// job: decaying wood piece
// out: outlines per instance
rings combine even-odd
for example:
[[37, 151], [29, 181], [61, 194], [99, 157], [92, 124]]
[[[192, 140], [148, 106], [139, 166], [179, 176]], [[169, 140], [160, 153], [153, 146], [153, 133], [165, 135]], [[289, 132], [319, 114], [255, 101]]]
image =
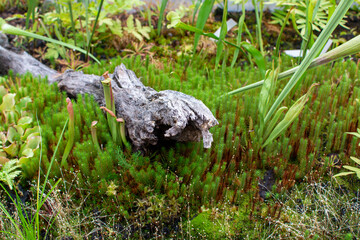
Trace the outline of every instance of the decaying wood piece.
[[[115, 68], [114, 74], [111, 75], [117, 116], [122, 117], [125, 121], [129, 136], [133, 144], [138, 148], [143, 148], [149, 145], [156, 145], [159, 139], [165, 139], [180, 141], [200, 141], [202, 136], [205, 148], [210, 148], [213, 139], [209, 129], [218, 123], [209, 109], [200, 101], [191, 96], [176, 91], [168, 90], [158, 92], [151, 88], [144, 86], [131, 70], [128, 70], [123, 64]], [[83, 74], [82, 72], [76, 72], [68, 69], [66, 72], [56, 79], [58, 83], [59, 88], [74, 97], [78, 94], [90, 93], [101, 106], [106, 106], [101, 81], [105, 79], [101, 76]]]
[[[137, 78], [133, 71], [128, 70], [123, 64], [115, 68], [114, 72], [111, 76], [117, 116], [125, 120], [128, 135], [136, 149], [145, 149], [150, 145], [156, 145], [159, 140], [172, 140], [185, 142], [190, 141], [199, 141], [203, 139], [204, 148], [209, 148], [213, 140], [212, 135], [208, 130], [219, 123], [217, 121], [209, 109], [200, 101], [191, 96], [176, 91], [168, 90], [158, 92], [151, 88], [143, 85], [141, 81]], [[42, 64], [26, 53], [19, 54], [10, 51], [0, 46], [0, 73], [5, 74], [10, 68], [16, 73], [23, 74], [29, 72], [36, 76], [47, 77], [50, 83], [57, 81], [60, 89], [67, 92], [71, 96], [76, 97], [77, 94], [92, 94], [100, 106], [105, 106], [105, 101], [101, 81], [105, 79], [102, 76], [90, 75], [69, 70], [60, 75], [55, 71]]]
[[41, 63], [26, 52], [22, 52], [18, 53], [11, 51], [1, 46], [0, 47], [0, 74], [5, 75], [11, 70], [16, 74], [22, 75], [28, 72], [32, 73], [36, 77], [41, 77], [43, 78], [48, 77], [49, 82], [52, 83], [54, 82], [54, 76], [58, 75], [58, 72], [52, 69]]

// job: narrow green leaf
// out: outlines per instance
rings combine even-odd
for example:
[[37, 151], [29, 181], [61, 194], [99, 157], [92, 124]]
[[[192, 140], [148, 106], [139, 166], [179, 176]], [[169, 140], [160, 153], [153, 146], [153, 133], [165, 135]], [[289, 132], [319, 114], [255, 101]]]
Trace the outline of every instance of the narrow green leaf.
[[353, 172], [342, 172], [340, 173], [339, 173], [333, 176], [334, 178], [342, 176], [350, 175], [351, 174], [356, 174]]
[[[245, 8], [245, 1], [243, 1], [242, 4], [242, 14], [239, 20], [238, 24], [238, 28], [237, 43], [236, 45], [239, 45], [241, 43], [242, 37], [243, 27], [246, 13]], [[234, 66], [237, 60], [240, 49], [238, 48], [236, 48], [233, 55], [233, 59], [231, 65], [231, 69]]]
[[265, 132], [262, 137], [264, 138], [262, 139], [267, 139], [274, 128], [275, 126], [278, 122], [284, 111], [288, 109], [287, 107], [283, 106], [284, 107], [280, 107], [274, 115], [274, 117], [270, 120], [269, 124], [266, 125], [266, 129]]
[[356, 172], [360, 172], [360, 168], [358, 168], [350, 166], [345, 165], [345, 166], [342, 167], [349, 170], [350, 170], [356, 173]]
[[197, 0], [196, 4], [195, 4], [192, 20], [193, 25], [194, 23], [196, 14], [198, 11], [201, 4], [202, 0]]
[[[89, 54], [90, 48], [90, 46], [91, 42], [93, 37], [94, 36], [97, 24], [102, 8], [102, 7], [104, 0], [100, 0], [100, 2], [99, 6], [95, 20], [92, 31], [90, 38], [88, 40], [86, 56], [86, 59]], [[75, 43], [76, 45], [76, 42]]]
[[162, 0], [161, 5], [159, 17], [158, 22], [157, 30], [158, 36], [160, 36], [162, 28], [163, 21], [164, 15], [164, 13], [168, 0]]
[[[170, 23], [167, 28], [174, 27], [189, 31], [212, 38], [219, 41], [219, 37], [212, 33], [207, 33], [203, 32], [203, 30], [197, 28], [186, 24], [180, 21], [178, 14], [174, 12], [170, 12], [167, 16], [167, 18], [170, 22]], [[248, 52], [249, 52], [254, 59], [259, 69], [263, 76], [265, 76], [265, 71], [266, 67], [265, 60], [261, 53], [252, 45], [246, 42], [242, 42], [238, 45], [235, 44], [224, 40], [225, 43], [234, 47], [241, 49], [242, 47]]]
[[[350, 40], [336, 48], [320, 56], [313, 60], [308, 69], [314, 68], [334, 61], [347, 56], [355, 54], [359, 52], [360, 52], [360, 35]], [[227, 93], [227, 95], [233, 95], [239, 93], [259, 87], [263, 84], [264, 80], [261, 80], [261, 81], [254, 83]], [[299, 66], [298, 66], [283, 72], [281, 73], [280, 73], [278, 78], [279, 80], [284, 79], [290, 76], [296, 72], [299, 68]]]
[[285, 18], [280, 31], [279, 35], [277, 39], [275, 50], [275, 54], [274, 52], [275, 57], [278, 57], [279, 55], [280, 46], [281, 40], [282, 35], [286, 25], [287, 25], [288, 22], [292, 11], [293, 11], [294, 7], [291, 7], [288, 11], [288, 12]]
[[[286, 130], [289, 125], [298, 117], [305, 105], [308, 99], [308, 97], [311, 93], [314, 86], [318, 85], [319, 84], [313, 84], [305, 95], [298, 99], [288, 111], [284, 117], [284, 118], [274, 129], [266, 140], [262, 147], [264, 147], [274, 140], [277, 137], [285, 130]], [[267, 122], [266, 118], [264, 122]]]
[[359, 165], [360, 165], [360, 159], [356, 158], [352, 156], [350, 156], [350, 157], [353, 161]]
[[[70, 44], [53, 39], [36, 34], [32, 33], [10, 25], [4, 22], [1, 23], [2, 17], [0, 20], [0, 30], [7, 34], [19, 35], [27, 37], [34, 38], [49, 42], [60, 45], [66, 47], [70, 49], [76, 50], [84, 54], [88, 53], [87, 52], [86, 50], [82, 49], [71, 44]], [[87, 54], [92, 58], [99, 64], [100, 64], [100, 62], [96, 57], [91, 54]]]
[[228, 0], [224, 0], [225, 3], [224, 6], [223, 10], [222, 23], [219, 38], [218, 42], [217, 43], [217, 47], [215, 63], [215, 67], [216, 69], [220, 61], [220, 57], [221, 57], [224, 46], [223, 40], [224, 40], [227, 33], [227, 14]]
[[[212, 10], [215, 0], [205, 0], [200, 8], [198, 16], [196, 23], [196, 28], [200, 29], [202, 31], [209, 16]], [[195, 57], [196, 50], [201, 34], [202, 33], [195, 33], [194, 42], [194, 48], [193, 48], [194, 55]]]
[[297, 83], [308, 68], [317, 55], [318, 56], [322, 49], [322, 47], [328, 40], [331, 34], [338, 25], [354, 1], [355, 0], [342, 0], [339, 4], [330, 20], [325, 27], [307, 55], [306, 55], [299, 68], [294, 74], [289, 81], [273, 104], [268, 113], [265, 119], [265, 122], [270, 119], [283, 100], [289, 94], [292, 89]]

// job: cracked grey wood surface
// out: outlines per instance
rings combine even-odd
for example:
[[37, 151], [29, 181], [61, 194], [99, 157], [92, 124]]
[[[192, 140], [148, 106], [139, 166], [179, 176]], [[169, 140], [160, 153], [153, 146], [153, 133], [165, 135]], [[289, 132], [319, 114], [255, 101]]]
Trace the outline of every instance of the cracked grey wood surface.
[[[155, 145], [161, 140], [173, 140], [183, 142], [203, 141], [204, 148], [210, 148], [213, 140], [212, 135], [209, 131], [210, 128], [218, 124], [218, 122], [208, 108], [199, 100], [191, 96], [176, 91], [168, 90], [158, 92], [151, 88], [146, 86], [138, 79], [133, 71], [129, 70], [123, 64], [116, 67], [114, 73], [109, 75], [112, 79], [112, 87], [115, 99], [116, 115], [124, 119], [129, 138], [136, 149], [146, 149], [151, 145]], [[41, 63], [25, 52], [21, 53], [16, 53], [0, 46], [0, 74], [6, 74], [10, 69], [16, 74], [24, 74], [27, 72], [31, 72], [34, 76], [47, 77], [50, 83], [58, 82], [60, 90], [66, 91], [68, 95], [75, 98], [77, 94], [91, 94], [100, 106], [105, 106], [105, 103], [102, 84], [103, 76], [84, 74], [82, 71], [76, 72], [72, 70], [68, 70], [61, 74], [49, 68]]]

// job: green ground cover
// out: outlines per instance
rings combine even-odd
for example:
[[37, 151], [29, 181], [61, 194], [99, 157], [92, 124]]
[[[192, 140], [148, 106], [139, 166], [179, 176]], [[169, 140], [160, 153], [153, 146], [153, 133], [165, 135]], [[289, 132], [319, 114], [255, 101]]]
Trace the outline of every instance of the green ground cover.
[[[61, 142], [50, 172], [49, 185], [54, 184], [57, 178], [62, 178], [58, 193], [49, 196], [58, 201], [66, 213], [64, 218], [74, 222], [81, 214], [89, 218], [82, 228], [64, 225], [58, 215], [51, 214], [43, 216], [43, 220], [52, 218], [62, 231], [49, 230], [52, 237], [65, 236], [69, 228], [77, 237], [97, 226], [90, 221], [95, 211], [101, 211], [98, 216], [107, 227], [99, 227], [104, 237], [121, 236], [132, 238], [147, 238], [157, 236], [186, 238], [191, 237], [208, 239], [235, 238], [258, 238], [276, 232], [276, 221], [282, 218], [287, 199], [294, 186], [300, 183], [304, 186], [319, 181], [328, 181], [341, 164], [352, 164], [348, 157], [359, 155], [358, 139], [345, 133], [356, 131], [359, 120], [359, 84], [358, 65], [352, 61], [341, 62], [309, 71], [304, 78], [304, 84], [284, 104], [289, 105], [306, 92], [313, 82], [321, 83], [313, 92], [304, 110], [286, 132], [262, 150], [254, 131], [259, 125], [258, 112], [259, 90], [253, 90], [240, 95], [220, 96], [224, 93], [259, 80], [261, 76], [256, 69], [250, 67], [238, 68], [208, 69], [204, 60], [198, 58], [184, 70], [184, 66], [189, 59], [185, 57], [178, 62], [167, 64], [161, 70], [138, 57], [127, 59], [113, 59], [111, 65], [106, 67], [110, 72], [122, 62], [142, 78], [143, 83], [159, 91], [167, 89], [176, 90], [192, 95], [206, 103], [219, 122], [219, 126], [213, 128], [214, 143], [212, 149], [204, 150], [201, 143], [169, 144], [156, 148], [150, 156], [123, 151], [113, 143], [105, 118], [101, 110], [89, 96], [79, 96], [73, 103], [75, 118], [75, 144], [68, 158], [70, 169], [60, 168], [61, 157], [69, 137], [67, 131]], [[22, 165], [23, 177], [19, 180], [26, 185], [36, 179], [41, 154], [40, 170], [46, 172], [67, 118], [65, 95], [59, 92], [55, 86], [50, 86], [44, 81], [28, 75], [24, 77], [9, 76], [2, 79], [2, 85], [14, 92], [17, 100], [29, 95], [33, 101], [26, 106], [34, 120], [30, 127], [40, 126], [43, 147], [35, 150], [35, 154]], [[103, 151], [96, 151], [91, 138], [91, 121], [98, 121], [97, 133]], [[94, 65], [84, 69], [86, 73], [101, 74], [105, 68]], [[354, 232], [345, 229], [328, 236], [343, 236], [347, 234], [359, 234], [358, 229]], [[351, 184], [347, 187], [352, 194], [356, 187]], [[283, 88], [286, 80], [279, 83], [278, 92]], [[124, 228], [117, 232], [114, 222]], [[287, 59], [282, 66], [290, 66], [291, 60]], [[263, 179], [265, 175], [273, 179], [269, 183]], [[6, 131], [12, 124], [7, 124], [2, 131]], [[289, 234], [285, 228], [279, 234]], [[265, 191], [261, 185], [271, 188]], [[49, 227], [44, 221], [44, 228]]]
[[[299, 80], [280, 104], [290, 109], [274, 107], [274, 115], [265, 121], [275, 100], [285, 89], [290, 77], [273, 82], [279, 67], [279, 73], [301, 64], [311, 56], [315, 57], [328, 38], [317, 31], [328, 32], [337, 25], [328, 23], [354, 24], [350, 30], [336, 29], [335, 46], [347, 46], [345, 55], [356, 54], [356, 37], [349, 48], [343, 36], [357, 37], [358, 9], [354, 8], [346, 20], [341, 20], [350, 2], [342, 0], [340, 8], [335, 1], [292, 1], [295, 11], [288, 5], [271, 17], [281, 25], [269, 25], [270, 13], [262, 13], [262, 0], [255, 12], [242, 14], [236, 19], [241, 27], [215, 37], [212, 33], [225, 22], [231, 14], [223, 10], [221, 14], [211, 13], [215, 0], [198, 1], [190, 8], [180, 8], [165, 17], [167, 1], [138, 10], [132, 14], [124, 11], [142, 5], [142, 1], [126, 1], [114, 0], [116, 8], [108, 1], [60, 1], [45, 8], [43, 2], [18, 0], [14, 3], [0, 2], [2, 31], [17, 34], [11, 24], [22, 30], [21, 35], [33, 37], [37, 34], [42, 35], [41, 41], [12, 35], [10, 44], [23, 48], [45, 63], [61, 71], [69, 68], [91, 74], [101, 75], [107, 71], [111, 72], [122, 63], [139, 77], [144, 84], [158, 91], [169, 89], [182, 92], [203, 101], [220, 123], [211, 130], [214, 140], [211, 149], [204, 149], [202, 143], [187, 143], [161, 142], [146, 154], [132, 151], [130, 147], [121, 147], [114, 140], [105, 114], [90, 95], [78, 96], [71, 100], [54, 85], [30, 75], [16, 76], [11, 73], [0, 78], [0, 199], [0, 238], [7, 239], [357, 239], [360, 235], [360, 185], [359, 162], [360, 83], [358, 55], [306, 71], [304, 75], [298, 74]], [[296, 46], [306, 49], [315, 46], [304, 58], [294, 59], [279, 53], [283, 46]], [[293, 122], [272, 139], [272, 131], [282, 124], [282, 117], [271, 126], [272, 119], [290, 112]], [[227, 93], [264, 79], [267, 70], [264, 87], [232, 95]], [[82, 54], [44, 41], [47, 36], [84, 50]], [[344, 172], [343, 165], [352, 175], [335, 179], [336, 174]], [[101, 64], [90, 62], [89, 53], [101, 60]], [[302, 96], [304, 106], [292, 112]], [[8, 15], [7, 8], [19, 14]], [[223, 22], [214, 22], [214, 15]], [[166, 29], [166, 24], [177, 27]], [[219, 39], [216, 43], [208, 38]]]

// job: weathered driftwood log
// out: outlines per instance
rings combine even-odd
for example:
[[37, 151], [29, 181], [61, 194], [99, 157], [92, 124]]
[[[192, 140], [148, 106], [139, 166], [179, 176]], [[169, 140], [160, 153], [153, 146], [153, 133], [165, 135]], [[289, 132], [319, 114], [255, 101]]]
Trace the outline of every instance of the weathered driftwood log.
[[[212, 135], [208, 130], [219, 123], [217, 121], [209, 109], [200, 101], [191, 96], [176, 91], [168, 90], [158, 92], [151, 88], [143, 85], [141, 81], [137, 78], [133, 71], [128, 70], [123, 64], [115, 68], [114, 74], [111, 75], [117, 115], [125, 120], [128, 135], [136, 149], [145, 149], [150, 145], [156, 145], [159, 140], [192, 141], [199, 141], [203, 139], [204, 148], [209, 148], [213, 140]], [[29, 72], [36, 76], [47, 77], [50, 83], [58, 82], [60, 90], [66, 91], [68, 95], [75, 97], [78, 94], [92, 94], [100, 106], [105, 106], [105, 103], [102, 84], [103, 76], [90, 75], [79, 72], [68, 70], [60, 74], [44, 65], [26, 53], [16, 53], [0, 46], [0, 73], [5, 74], [11, 69], [17, 74], [22, 74]]]

